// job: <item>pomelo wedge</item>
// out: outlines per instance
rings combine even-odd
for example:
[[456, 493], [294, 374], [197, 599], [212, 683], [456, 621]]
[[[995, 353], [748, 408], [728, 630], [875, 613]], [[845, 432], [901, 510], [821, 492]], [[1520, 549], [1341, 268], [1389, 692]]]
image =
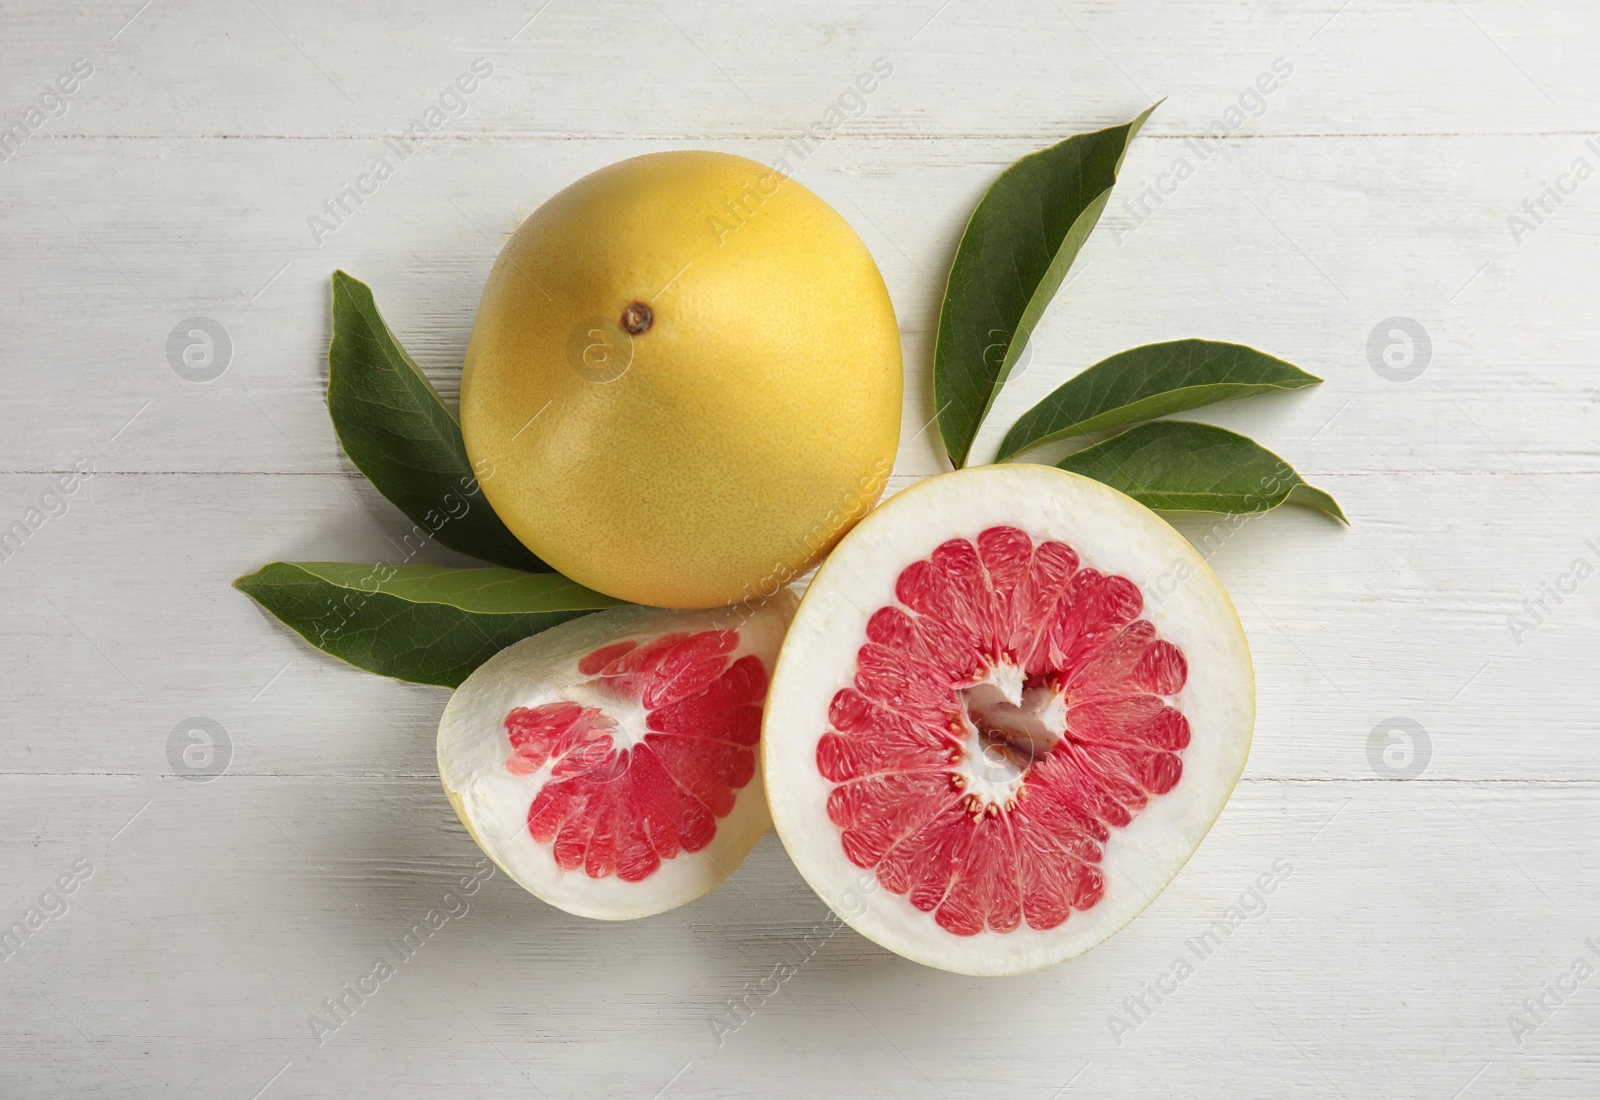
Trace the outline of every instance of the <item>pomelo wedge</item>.
[[1152, 511], [1101, 483], [1050, 467], [1009, 464], [958, 470], [915, 485], [871, 512], [836, 548], [809, 586], [778, 659], [764, 721], [763, 765], [773, 822], [796, 865], [820, 896], [863, 935], [919, 963], [967, 974], [1011, 974], [1037, 969], [1078, 955], [1127, 925], [1181, 869], [1221, 811], [1247, 760], [1254, 718], [1253, 672], [1246, 638], [1222, 584], [1190, 544]]
[[481, 665], [454, 693], [441, 718], [437, 745], [441, 781], [463, 823], [484, 852], [523, 887], [547, 902], [579, 916], [625, 920], [662, 912], [711, 892], [736, 868], [769, 823], [758, 766], [761, 713], [776, 653], [796, 602], [787, 589], [761, 605], [690, 613], [631, 606], [603, 611], [566, 623], [512, 645]]

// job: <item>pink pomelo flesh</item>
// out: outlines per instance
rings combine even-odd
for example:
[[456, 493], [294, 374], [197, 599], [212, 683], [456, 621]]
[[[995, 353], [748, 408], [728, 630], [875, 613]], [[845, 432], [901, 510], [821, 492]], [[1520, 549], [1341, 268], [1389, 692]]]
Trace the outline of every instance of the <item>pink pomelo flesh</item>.
[[767, 670], [757, 656], [728, 657], [739, 641], [736, 630], [664, 635], [641, 644], [630, 639], [597, 649], [580, 659], [577, 670], [594, 678], [580, 686], [625, 708], [643, 708], [644, 726], [636, 743], [605, 708], [568, 701], [513, 709], [504, 720], [513, 752], [505, 766], [516, 774], [534, 774], [551, 765], [549, 779], [528, 807], [528, 831], [535, 841], [551, 844], [558, 865], [599, 879], [614, 874], [628, 882], [642, 881], [681, 852], [701, 852], [716, 834], [716, 820], [732, 811], [737, 793], [754, 777]]
[[833, 696], [829, 729], [817, 743], [817, 767], [835, 786], [826, 804], [848, 858], [955, 934], [1052, 928], [1099, 901], [1105, 884], [1097, 865], [1110, 829], [1127, 825], [1149, 800], [1179, 783], [1189, 724], [1171, 702], [1187, 677], [1184, 655], [1143, 618], [1140, 590], [1125, 578], [1082, 567], [1073, 548], [1057, 540], [1038, 543], [1015, 527], [992, 527], [972, 539], [951, 539], [899, 573], [895, 602], [870, 615], [852, 686]]

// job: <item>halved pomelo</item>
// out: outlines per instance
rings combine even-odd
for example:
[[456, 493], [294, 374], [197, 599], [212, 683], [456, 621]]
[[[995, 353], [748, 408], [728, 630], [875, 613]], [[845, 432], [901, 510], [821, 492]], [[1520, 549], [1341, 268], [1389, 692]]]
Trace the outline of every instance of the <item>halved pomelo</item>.
[[1253, 675], [1248, 645], [1228, 595], [1195, 549], [1152, 511], [1105, 485], [1052, 467], [1009, 464], [960, 470], [919, 483], [873, 511], [842, 541], [812, 580], [783, 646], [768, 699], [763, 738], [764, 773], [774, 825], [799, 870], [826, 902], [863, 935], [917, 962], [967, 974], [1018, 974], [1078, 955], [1124, 926], [1175, 876], [1218, 816], [1246, 763], [1254, 717]]
[[758, 607], [689, 612], [632, 607], [603, 611], [566, 623], [512, 645], [481, 665], [455, 692], [441, 717], [437, 746], [441, 781], [463, 823], [485, 853], [530, 893], [577, 916], [625, 920], [661, 912], [711, 892], [737, 867], [769, 823], [758, 765], [761, 713], [774, 659], [796, 601], [787, 589]]

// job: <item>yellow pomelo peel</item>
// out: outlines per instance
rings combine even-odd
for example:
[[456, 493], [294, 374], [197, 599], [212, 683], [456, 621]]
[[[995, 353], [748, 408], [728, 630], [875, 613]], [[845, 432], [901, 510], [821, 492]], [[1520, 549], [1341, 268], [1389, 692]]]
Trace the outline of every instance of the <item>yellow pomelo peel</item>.
[[752, 160], [714, 152], [666, 152], [625, 160], [581, 179], [546, 202], [515, 232], [488, 279], [469, 347], [462, 386], [462, 428], [470, 457], [494, 511], [531, 550], [572, 580], [619, 598], [668, 608], [708, 607], [765, 597], [814, 564], [880, 496], [892, 467], [901, 420], [902, 366], [898, 329], [886, 287], [865, 245], [840, 215], [800, 183]]

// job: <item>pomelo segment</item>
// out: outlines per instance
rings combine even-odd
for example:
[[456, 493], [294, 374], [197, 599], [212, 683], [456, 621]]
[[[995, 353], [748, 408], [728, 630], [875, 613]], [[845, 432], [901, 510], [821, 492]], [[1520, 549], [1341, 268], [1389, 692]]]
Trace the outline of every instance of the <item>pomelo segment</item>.
[[633, 606], [598, 612], [518, 642], [484, 663], [456, 690], [441, 719], [438, 740], [440, 778], [463, 823], [485, 853], [532, 894], [573, 914], [603, 919], [630, 919], [664, 911], [711, 892], [737, 867], [769, 823], [758, 765], [761, 714], [776, 653], [797, 600], [787, 589], [761, 606], [685, 613]]
[[1188, 542], [1146, 507], [1098, 482], [1050, 467], [1012, 464], [959, 470], [917, 484], [870, 513], [833, 552], [808, 588], [779, 657], [764, 719], [763, 765], [773, 822], [797, 867], [826, 902], [863, 935], [917, 962], [967, 974], [1019, 974], [1077, 956], [1123, 927], [1175, 877], [1217, 817], [1245, 766], [1254, 720], [1253, 671], [1242, 627], [1220, 582]]

